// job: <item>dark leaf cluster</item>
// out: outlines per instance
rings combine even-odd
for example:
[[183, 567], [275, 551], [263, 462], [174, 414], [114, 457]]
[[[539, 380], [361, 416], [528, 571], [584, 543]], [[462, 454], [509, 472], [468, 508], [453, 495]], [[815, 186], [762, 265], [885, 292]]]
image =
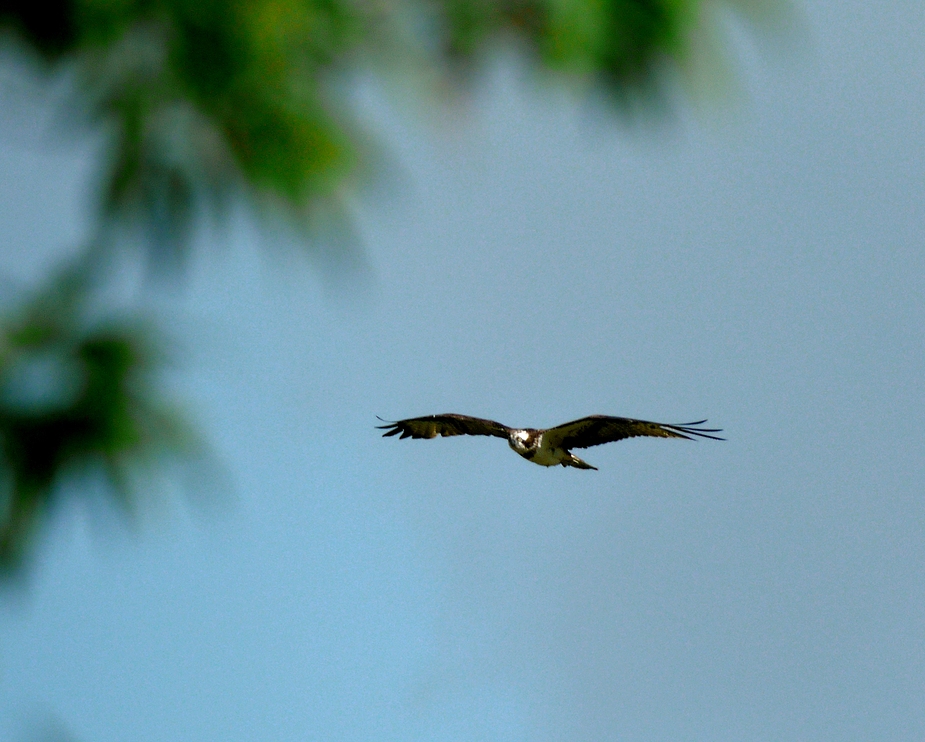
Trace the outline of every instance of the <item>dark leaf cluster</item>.
[[89, 477], [104, 485], [129, 512], [133, 503], [133, 483], [147, 464], [158, 464], [163, 457], [184, 456], [195, 443], [180, 417], [157, 399], [152, 386], [161, 355], [152, 345], [153, 332], [129, 321], [96, 323], [86, 317], [87, 286], [84, 273], [69, 272], [31, 299], [17, 316], [0, 328], [0, 569], [8, 573], [22, 563], [43, 520], [65, 493], [68, 478]]

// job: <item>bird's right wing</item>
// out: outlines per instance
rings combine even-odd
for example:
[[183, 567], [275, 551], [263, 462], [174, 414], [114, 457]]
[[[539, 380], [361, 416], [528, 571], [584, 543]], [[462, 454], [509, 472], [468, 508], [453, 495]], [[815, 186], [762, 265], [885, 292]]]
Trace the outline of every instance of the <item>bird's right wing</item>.
[[585, 448], [629, 438], [640, 436], [693, 439], [694, 436], [716, 440], [725, 440], [713, 434], [723, 431], [699, 427], [707, 420], [703, 420], [682, 424], [665, 424], [627, 418], [598, 415], [594, 415], [554, 427], [544, 433], [544, 437], [552, 446], [561, 446], [567, 449], [576, 448]]
[[438, 436], [481, 435], [507, 438], [510, 428], [495, 421], [450, 413], [395, 421], [382, 421], [388, 424], [376, 428], [386, 430], [382, 437], [392, 436], [400, 433], [400, 438], [433, 438]]

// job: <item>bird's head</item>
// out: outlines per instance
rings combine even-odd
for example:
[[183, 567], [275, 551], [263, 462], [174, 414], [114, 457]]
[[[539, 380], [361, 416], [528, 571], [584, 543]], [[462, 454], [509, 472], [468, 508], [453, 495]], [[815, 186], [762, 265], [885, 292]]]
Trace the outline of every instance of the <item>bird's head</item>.
[[513, 430], [509, 437], [509, 444], [512, 449], [521, 454], [533, 450], [536, 446], [536, 431], [528, 430]]

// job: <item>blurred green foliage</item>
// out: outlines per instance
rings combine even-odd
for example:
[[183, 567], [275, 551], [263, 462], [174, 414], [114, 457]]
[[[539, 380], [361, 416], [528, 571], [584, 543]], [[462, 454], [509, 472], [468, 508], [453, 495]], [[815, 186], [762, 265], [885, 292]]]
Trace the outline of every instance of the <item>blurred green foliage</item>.
[[[722, 45], [717, 8], [731, 8], [743, 17], [769, 25], [786, 0], [62, 0], [49, 3], [1, 0], [0, 29], [7, 27], [47, 65], [73, 64], [79, 81], [77, 95], [89, 120], [111, 134], [109, 161], [101, 182], [101, 211], [104, 221], [135, 225], [158, 253], [154, 263], [175, 258], [186, 248], [192, 217], [202, 209], [223, 209], [231, 193], [243, 193], [248, 202], [308, 228], [319, 213], [345, 209], [345, 198], [362, 179], [370, 160], [369, 138], [350, 111], [348, 78], [358, 71], [420, 71], [448, 82], [443, 88], [456, 88], [501, 45], [512, 45], [524, 52], [535, 68], [581, 86], [601, 90], [623, 108], [667, 94], [673, 75], [697, 63], [707, 47]], [[724, 49], [713, 49], [712, 57], [723, 56]]]
[[177, 413], [158, 400], [155, 384], [162, 354], [151, 343], [156, 334], [146, 326], [126, 320], [95, 322], [88, 306], [87, 271], [69, 270], [42, 289], [0, 327], [0, 572], [9, 576], [21, 566], [45, 516], [66, 493], [69, 478], [90, 478], [105, 486], [125, 510], [132, 511], [134, 483], [151, 464], [155, 470], [169, 457], [190, 455], [197, 447], [194, 437]]

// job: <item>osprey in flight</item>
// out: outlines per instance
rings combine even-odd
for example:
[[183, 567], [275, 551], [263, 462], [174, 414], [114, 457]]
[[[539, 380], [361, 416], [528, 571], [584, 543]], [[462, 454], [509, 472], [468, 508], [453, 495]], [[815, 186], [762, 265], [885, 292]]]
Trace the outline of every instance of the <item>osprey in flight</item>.
[[437, 436], [481, 435], [505, 438], [513, 450], [526, 459], [542, 466], [567, 466], [598, 470], [570, 452], [571, 448], [585, 448], [633, 437], [644, 436], [693, 440], [692, 436], [717, 440], [726, 440], [711, 434], [723, 431], [698, 427], [707, 420], [675, 425], [601, 415], [590, 416], [547, 429], [522, 429], [512, 428], [491, 420], [450, 413], [395, 421], [377, 427], [386, 431], [383, 438], [401, 433], [399, 438], [433, 438]]

